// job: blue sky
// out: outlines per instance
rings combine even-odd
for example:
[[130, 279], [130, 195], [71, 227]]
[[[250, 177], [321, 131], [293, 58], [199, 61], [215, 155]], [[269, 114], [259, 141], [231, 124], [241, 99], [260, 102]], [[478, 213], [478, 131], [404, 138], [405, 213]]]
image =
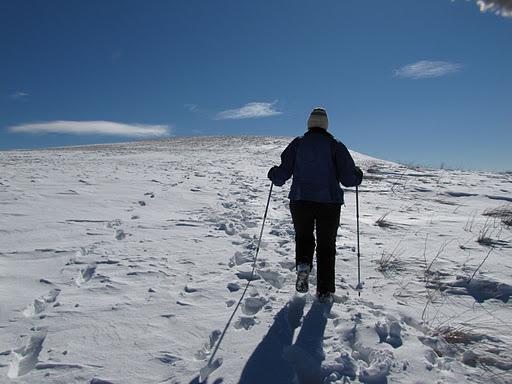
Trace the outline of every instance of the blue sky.
[[146, 1], [114, 0], [13, 1], [0, 2], [0, 150], [125, 141], [183, 135], [300, 135], [305, 131], [307, 118], [313, 106], [325, 106], [330, 120], [330, 131], [352, 149], [381, 158], [417, 164], [499, 170], [512, 169], [512, 96], [512, 20], [510, 9], [498, 7], [481, 11], [489, 2], [437, 0], [422, 1], [298, 0], [279, 1], [207, 0]]

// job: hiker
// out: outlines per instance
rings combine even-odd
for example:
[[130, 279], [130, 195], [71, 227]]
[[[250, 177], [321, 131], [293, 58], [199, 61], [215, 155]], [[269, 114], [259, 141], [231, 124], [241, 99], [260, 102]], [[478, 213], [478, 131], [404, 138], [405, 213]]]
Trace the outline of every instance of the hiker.
[[341, 206], [344, 202], [343, 191], [340, 186], [340, 182], [346, 187], [358, 186], [362, 181], [363, 173], [355, 164], [345, 145], [336, 139], [328, 132], [328, 117], [324, 108], [314, 108], [307, 122], [308, 131], [301, 137], [295, 138], [286, 148], [281, 155], [281, 165], [272, 167], [268, 173], [268, 178], [277, 186], [283, 186], [288, 179], [293, 176], [289, 197], [291, 214], [295, 231], [297, 280], [296, 291], [303, 293], [308, 292], [308, 278], [313, 266], [313, 256], [315, 249], [315, 239], [314, 230], [316, 225], [317, 283], [317, 296], [322, 301], [330, 301], [335, 290], [335, 268], [336, 238]]

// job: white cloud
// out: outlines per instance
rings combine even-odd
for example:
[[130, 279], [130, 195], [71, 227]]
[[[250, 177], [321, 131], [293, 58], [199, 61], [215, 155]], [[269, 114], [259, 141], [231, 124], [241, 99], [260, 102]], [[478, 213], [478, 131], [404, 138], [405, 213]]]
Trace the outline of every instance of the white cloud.
[[199, 110], [199, 106], [195, 104], [185, 104], [184, 106], [191, 112], [197, 112]]
[[460, 71], [462, 67], [460, 64], [443, 61], [432, 61], [424, 60], [418, 62], [406, 65], [400, 68], [395, 71], [395, 76], [400, 78], [419, 79], [432, 78], [444, 76], [455, 73]]
[[170, 128], [166, 125], [127, 124], [108, 121], [52, 121], [47, 122], [23, 124], [9, 127], [8, 130], [15, 133], [32, 133], [37, 134], [54, 133], [58, 133], [80, 135], [105, 135], [135, 137], [157, 137], [168, 136], [170, 133]]
[[512, 17], [512, 0], [477, 0], [477, 4], [482, 12], [491, 11], [506, 17]]
[[25, 92], [19, 91], [12, 93], [10, 96], [11, 99], [18, 100], [23, 99], [29, 96], [29, 94]]
[[275, 101], [271, 103], [263, 102], [251, 102], [240, 108], [227, 110], [218, 113], [215, 118], [216, 120], [231, 119], [238, 119], [257, 118], [268, 117], [278, 115], [282, 113], [274, 109], [274, 105], [277, 103]]

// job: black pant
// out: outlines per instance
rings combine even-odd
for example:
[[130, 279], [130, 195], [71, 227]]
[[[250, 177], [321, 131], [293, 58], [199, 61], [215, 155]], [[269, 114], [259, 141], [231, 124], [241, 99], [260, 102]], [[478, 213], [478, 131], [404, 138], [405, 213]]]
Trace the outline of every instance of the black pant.
[[314, 231], [316, 223], [316, 230], [317, 244], [316, 248], [317, 260], [317, 291], [320, 293], [331, 292], [335, 292], [335, 262], [337, 229], [339, 224], [340, 212], [341, 204], [335, 203], [323, 203], [307, 201], [290, 200], [290, 209], [293, 221], [295, 231], [296, 251], [296, 265], [305, 263], [312, 267], [313, 265], [313, 256], [315, 248], [315, 238]]

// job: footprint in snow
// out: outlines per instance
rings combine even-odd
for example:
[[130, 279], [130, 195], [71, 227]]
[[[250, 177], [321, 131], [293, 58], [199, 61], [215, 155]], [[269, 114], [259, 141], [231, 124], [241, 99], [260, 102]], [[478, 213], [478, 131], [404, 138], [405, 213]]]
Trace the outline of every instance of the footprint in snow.
[[[296, 265], [295, 261], [294, 261], [288, 260], [290, 261], [280, 261], [278, 264], [282, 267], [280, 268], [286, 269], [290, 271], [292, 271], [294, 270]], [[285, 253], [286, 255], [286, 252]]]
[[390, 344], [394, 349], [399, 348], [403, 344], [401, 336], [401, 331], [402, 329], [398, 321], [392, 321], [389, 325], [389, 327], [387, 323], [376, 322], [375, 329], [381, 343], [386, 342], [384, 343]]
[[188, 285], [186, 285], [184, 289], [184, 292], [187, 293], [194, 293], [198, 291], [198, 289], [196, 288], [191, 287]]
[[89, 264], [84, 268], [80, 270], [79, 276], [75, 279], [76, 284], [80, 286], [80, 285], [89, 281], [94, 275], [96, 271], [96, 264]]
[[176, 356], [169, 352], [165, 351], [160, 351], [160, 354], [156, 359], [165, 364], [172, 365], [174, 365], [176, 362], [181, 360], [180, 358]]
[[126, 233], [121, 229], [116, 229], [115, 235], [115, 239], [118, 240], [122, 240], [126, 238]]
[[250, 316], [254, 315], [260, 311], [267, 302], [266, 298], [260, 297], [249, 297], [244, 300], [244, 301], [242, 305], [242, 312], [246, 315], [250, 315]]
[[236, 230], [233, 224], [231, 223], [226, 223], [228, 224], [222, 223], [218, 225], [216, 229], [219, 230], [223, 230], [226, 234], [231, 236], [235, 234], [236, 232]]
[[273, 228], [269, 233], [271, 235], [273, 235], [279, 237], [287, 237], [288, 235], [286, 231], [282, 229]]
[[206, 360], [210, 354], [212, 350], [222, 333], [219, 329], [215, 330], [210, 333], [208, 341], [205, 343], [203, 345], [195, 354], [195, 358], [198, 360]]
[[246, 253], [245, 254], [237, 251], [234, 255], [230, 260], [228, 264], [231, 268], [232, 267], [236, 265], [239, 265], [253, 261], [253, 256], [250, 255]]
[[367, 384], [388, 384], [387, 376], [389, 375], [394, 359], [392, 352], [387, 350], [372, 350], [369, 355], [368, 362], [367, 362], [369, 366], [362, 368], [359, 374], [359, 382]]
[[236, 302], [235, 300], [231, 299], [230, 299], [226, 301], [226, 305], [228, 308], [233, 306]]
[[[105, 224], [106, 227], [109, 228], [115, 228], [121, 225], [121, 221], [120, 219], [116, 219], [111, 221], [110, 221]], [[84, 249], [83, 247], [82, 249]]]
[[253, 327], [256, 323], [254, 317], [250, 316], [242, 316], [235, 322], [234, 327], [236, 329], [243, 329], [248, 330]]
[[61, 291], [60, 289], [52, 289], [48, 294], [35, 299], [33, 303], [31, 304], [22, 312], [25, 317], [31, 317], [39, 314], [43, 312], [47, 307], [50, 303], [55, 303]]
[[15, 350], [12, 352], [13, 358], [10, 363], [7, 376], [12, 379], [22, 376], [26, 374], [36, 367], [38, 360], [47, 332], [46, 330], [42, 330], [31, 336], [29, 342], [24, 346]]
[[237, 272], [236, 275], [238, 278], [242, 280], [253, 281], [261, 279], [261, 277], [256, 273], [252, 274], [251, 271], [239, 271], [241, 272]]
[[258, 270], [258, 275], [262, 277], [261, 278], [274, 287], [278, 289], [282, 288], [286, 280], [285, 276], [283, 276], [280, 272], [272, 270]]
[[228, 283], [227, 287], [230, 292], [235, 292], [239, 290], [241, 288], [239, 284], [231, 282], [232, 283]]

